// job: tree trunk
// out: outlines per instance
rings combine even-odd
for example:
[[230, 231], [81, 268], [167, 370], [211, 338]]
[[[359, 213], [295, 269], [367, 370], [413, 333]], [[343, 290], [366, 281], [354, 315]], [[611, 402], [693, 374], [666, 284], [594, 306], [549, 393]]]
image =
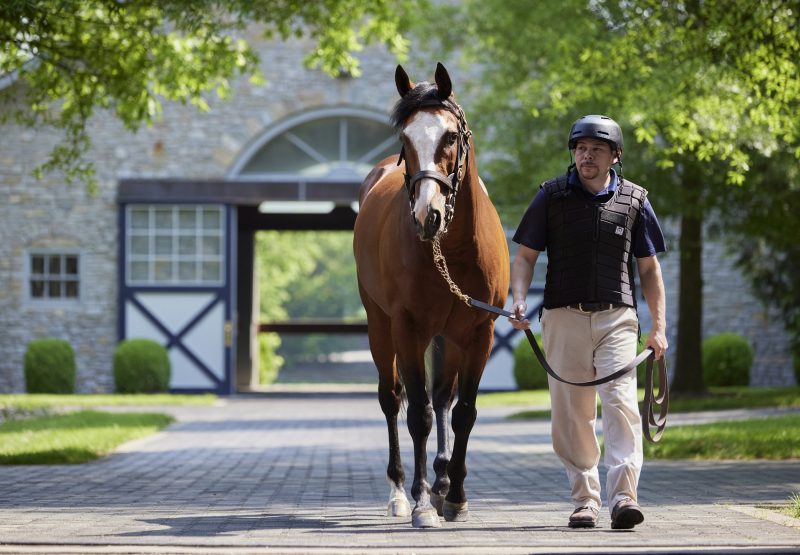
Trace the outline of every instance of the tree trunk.
[[701, 343], [702, 339], [702, 247], [703, 243], [702, 230], [703, 217], [701, 207], [702, 203], [700, 190], [703, 178], [693, 179], [692, 172], [684, 176], [683, 188], [688, 203], [681, 220], [679, 247], [680, 251], [678, 325], [676, 359], [671, 389], [674, 393], [690, 395], [703, 393], [705, 389], [702, 371]]

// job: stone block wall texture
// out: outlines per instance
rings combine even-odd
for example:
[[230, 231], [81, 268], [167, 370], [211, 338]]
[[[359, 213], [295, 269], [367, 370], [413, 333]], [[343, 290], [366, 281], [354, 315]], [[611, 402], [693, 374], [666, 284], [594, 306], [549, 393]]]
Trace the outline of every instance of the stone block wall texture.
[[[24, 392], [23, 357], [29, 340], [44, 337], [59, 337], [71, 341], [77, 357], [77, 392], [108, 392], [113, 390], [112, 357], [117, 340], [118, 296], [118, 222], [117, 187], [120, 179], [135, 177], [222, 179], [248, 145], [282, 119], [314, 109], [339, 106], [358, 107], [388, 114], [397, 96], [393, 79], [395, 60], [381, 48], [370, 47], [361, 54], [363, 77], [334, 79], [304, 67], [301, 60], [312, 44], [303, 40], [284, 43], [259, 41], [256, 28], [248, 30], [248, 38], [260, 47], [265, 84], [257, 86], [242, 78], [235, 82], [233, 96], [224, 102], [208, 94], [210, 111], [202, 114], [193, 108], [171, 103], [164, 104], [162, 121], [131, 134], [110, 113], [98, 112], [89, 127], [94, 145], [89, 157], [95, 165], [100, 189], [91, 197], [81, 185], [67, 187], [56, 173], [38, 181], [30, 175], [34, 167], [44, 162], [59, 136], [51, 129], [32, 130], [8, 124], [0, 127], [0, 261], [0, 392]], [[708, 260], [718, 260], [715, 270], [724, 275], [707, 275], [705, 292], [707, 296], [705, 332], [739, 331], [750, 339], [756, 350], [755, 385], [793, 383], [786, 338], [780, 325], [749, 294], [741, 277], [725, 264], [724, 252], [709, 244]], [[80, 302], [38, 305], [25, 298], [25, 267], [28, 250], [41, 248], [79, 252], [82, 265]], [[431, 79], [436, 62], [423, 65], [419, 61], [405, 65], [413, 81]], [[668, 289], [676, 288], [677, 258], [674, 253], [663, 260]], [[674, 345], [675, 295], [670, 291], [670, 339]], [[23, 85], [12, 85], [14, 94], [25, 94]], [[468, 113], [468, 100], [459, 96]], [[453, 71], [457, 94], [458, 78]]]

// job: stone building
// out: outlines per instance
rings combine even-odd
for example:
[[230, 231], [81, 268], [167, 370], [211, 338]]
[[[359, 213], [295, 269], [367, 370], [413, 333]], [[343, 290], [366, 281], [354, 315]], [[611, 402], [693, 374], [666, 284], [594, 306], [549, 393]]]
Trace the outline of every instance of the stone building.
[[[398, 148], [386, 115], [396, 99], [393, 57], [376, 47], [362, 54], [362, 77], [334, 79], [302, 66], [309, 42], [262, 42], [250, 35], [262, 54], [265, 84], [256, 87], [243, 78], [235, 83], [233, 96], [224, 102], [210, 95], [207, 114], [178, 104], [165, 103], [162, 121], [131, 134], [111, 114], [100, 112], [89, 123], [94, 146], [89, 156], [97, 171], [99, 191], [91, 197], [82, 186], [67, 187], [56, 173], [35, 180], [31, 170], [44, 161], [58, 138], [51, 129], [29, 129], [6, 123], [0, 130], [0, 345], [0, 392], [24, 392], [23, 358], [29, 340], [56, 336], [70, 341], [76, 353], [78, 392], [113, 391], [112, 352], [120, 338], [151, 337], [168, 346], [173, 369], [172, 388], [177, 391], [213, 391], [227, 395], [252, 383], [252, 357], [257, 310], [253, 309], [253, 237], [258, 229], [351, 229], [356, 187], [373, 163]], [[793, 384], [787, 337], [779, 323], [749, 293], [747, 283], [731, 268], [719, 246], [708, 245], [705, 284], [705, 335], [731, 330], [746, 335], [756, 350], [753, 384]], [[662, 258], [669, 299], [670, 340], [675, 345], [677, 255], [671, 253]], [[514, 388], [507, 352], [500, 352], [487, 370], [484, 388]], [[419, 80], [432, 78], [434, 63], [427, 67], [410, 67], [409, 75]], [[24, 84], [5, 79], [3, 94], [25, 95]], [[458, 92], [458, 71], [450, 68]], [[470, 102], [461, 98], [468, 115]]]

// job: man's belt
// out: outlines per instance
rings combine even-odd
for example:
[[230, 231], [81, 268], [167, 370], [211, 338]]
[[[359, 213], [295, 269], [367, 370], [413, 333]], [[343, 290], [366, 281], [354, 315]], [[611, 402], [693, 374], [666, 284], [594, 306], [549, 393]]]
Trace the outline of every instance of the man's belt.
[[586, 313], [603, 311], [621, 307], [626, 306], [621, 304], [613, 303], [591, 302], [585, 303], [579, 303], [566, 305], [570, 308], [581, 311]]

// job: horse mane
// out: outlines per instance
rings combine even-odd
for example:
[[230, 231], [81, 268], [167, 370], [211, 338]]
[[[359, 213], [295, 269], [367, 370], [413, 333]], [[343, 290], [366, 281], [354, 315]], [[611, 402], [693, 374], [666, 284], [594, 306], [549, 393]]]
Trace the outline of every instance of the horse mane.
[[396, 131], [400, 130], [406, 120], [414, 113], [422, 107], [440, 105], [458, 116], [459, 110], [452, 95], [448, 98], [444, 100], [439, 99], [437, 85], [424, 81], [416, 84], [416, 86], [398, 100], [395, 105], [390, 115], [391, 122]]

